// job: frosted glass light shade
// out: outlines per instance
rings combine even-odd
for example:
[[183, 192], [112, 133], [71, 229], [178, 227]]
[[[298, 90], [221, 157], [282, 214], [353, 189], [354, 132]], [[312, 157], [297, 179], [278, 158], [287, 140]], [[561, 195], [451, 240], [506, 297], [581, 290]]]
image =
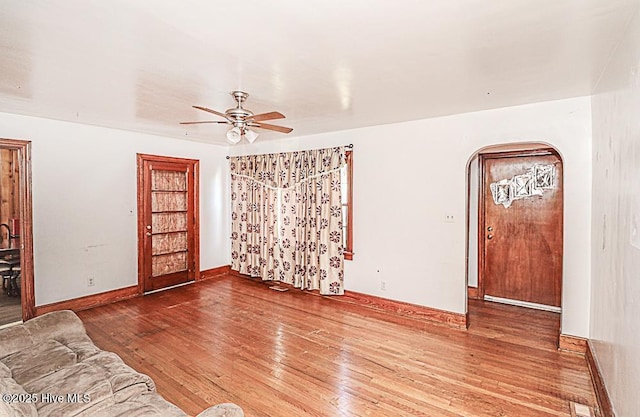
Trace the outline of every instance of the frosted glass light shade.
[[248, 142], [252, 144], [259, 135], [259, 134], [251, 130], [247, 130], [244, 135]]
[[242, 136], [241, 134], [241, 130], [237, 127], [232, 127], [234, 128], [229, 129], [226, 135], [228, 142], [232, 144], [236, 144], [240, 141]]

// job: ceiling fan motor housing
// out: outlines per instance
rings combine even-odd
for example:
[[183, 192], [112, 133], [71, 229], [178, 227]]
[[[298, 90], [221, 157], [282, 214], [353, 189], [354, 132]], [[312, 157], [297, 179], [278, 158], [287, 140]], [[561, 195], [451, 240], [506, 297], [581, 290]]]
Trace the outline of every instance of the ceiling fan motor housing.
[[277, 131], [284, 133], [290, 133], [293, 129], [281, 126], [264, 123], [263, 120], [284, 119], [284, 115], [276, 111], [269, 112], [256, 115], [251, 111], [243, 108], [242, 103], [248, 98], [249, 94], [240, 90], [236, 90], [229, 93], [236, 101], [238, 105], [234, 108], [228, 109], [223, 113], [205, 107], [193, 105], [194, 108], [211, 113], [226, 119], [226, 121], [209, 121], [187, 122], [181, 122], [181, 124], [188, 124], [213, 123], [228, 124], [234, 126], [227, 133], [227, 138], [231, 143], [235, 143], [239, 140], [238, 136], [245, 137], [251, 144], [259, 135], [248, 128], [258, 128]]
[[241, 120], [247, 119], [253, 116], [253, 112], [250, 111], [242, 108], [234, 108], [230, 109], [228, 109], [225, 113], [230, 119]]
[[225, 113], [228, 119], [232, 122], [234, 122], [234, 126], [239, 127], [236, 123], [243, 122], [243, 126], [245, 121], [253, 116], [253, 112], [242, 108], [242, 103], [249, 97], [248, 93], [241, 91], [237, 90], [231, 92], [230, 95], [232, 95], [237, 102], [237, 106], [235, 108], [227, 109]]

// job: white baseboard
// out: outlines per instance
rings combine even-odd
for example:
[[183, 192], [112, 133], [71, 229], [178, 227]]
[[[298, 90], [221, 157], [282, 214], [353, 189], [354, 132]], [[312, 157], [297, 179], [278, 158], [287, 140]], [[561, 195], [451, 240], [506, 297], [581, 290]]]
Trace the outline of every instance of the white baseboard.
[[557, 313], [561, 313], [562, 311], [561, 307], [552, 306], [541, 304], [523, 301], [485, 295], [483, 300], [489, 301], [506, 304], [535, 309], [540, 310], [548, 311]]

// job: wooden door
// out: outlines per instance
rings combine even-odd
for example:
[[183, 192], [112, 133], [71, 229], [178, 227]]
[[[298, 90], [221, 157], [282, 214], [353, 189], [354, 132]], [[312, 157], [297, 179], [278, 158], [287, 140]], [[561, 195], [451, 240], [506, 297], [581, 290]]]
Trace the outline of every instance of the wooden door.
[[139, 283], [143, 291], [151, 291], [191, 281], [197, 278], [199, 266], [198, 257], [198, 218], [197, 173], [198, 161], [138, 154], [138, 206], [139, 219], [138, 224], [139, 246]]
[[560, 158], [549, 149], [536, 152], [480, 155], [482, 177], [481, 210], [479, 219], [480, 277], [479, 283], [485, 296], [556, 307], [561, 306], [563, 222], [562, 164]]

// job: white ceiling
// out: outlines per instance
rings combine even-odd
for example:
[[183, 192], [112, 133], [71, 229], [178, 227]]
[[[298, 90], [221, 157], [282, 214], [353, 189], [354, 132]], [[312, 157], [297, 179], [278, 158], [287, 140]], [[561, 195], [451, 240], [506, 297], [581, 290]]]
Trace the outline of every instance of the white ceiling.
[[[638, 0], [281, 0], [214, 1], [210, 0], [0, 0], [0, 111], [45, 117], [221, 144], [225, 144], [226, 125], [180, 126], [178, 121], [217, 120], [216, 116], [190, 108], [195, 104], [222, 111], [233, 106], [229, 91], [239, 88], [251, 93], [245, 107], [257, 113], [278, 110], [288, 117], [273, 123], [295, 128], [291, 135], [298, 136], [590, 94], [638, 5]], [[262, 131], [259, 140], [282, 138], [281, 133]]]

